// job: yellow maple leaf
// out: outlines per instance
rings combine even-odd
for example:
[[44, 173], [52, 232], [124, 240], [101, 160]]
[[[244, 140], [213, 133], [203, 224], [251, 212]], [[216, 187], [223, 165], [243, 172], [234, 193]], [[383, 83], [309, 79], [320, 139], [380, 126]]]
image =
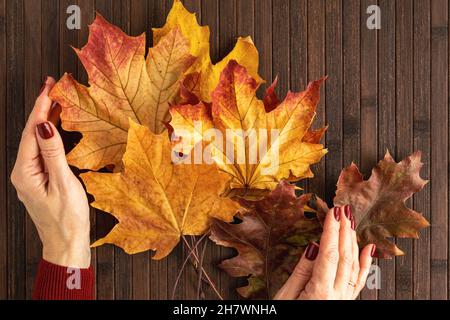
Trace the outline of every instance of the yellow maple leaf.
[[207, 232], [213, 217], [225, 221], [231, 221], [238, 208], [238, 204], [227, 198], [219, 196], [228, 179], [227, 175], [220, 172], [215, 165], [189, 165], [172, 163], [171, 146], [167, 133], [156, 135], [147, 128], [130, 121], [127, 146], [123, 160], [125, 170], [121, 173], [103, 173], [89, 172], [81, 175], [89, 193], [96, 197], [91, 206], [115, 215], [119, 222], [107, 236], [95, 242], [93, 246], [111, 243], [123, 248], [129, 254], [139, 253], [150, 249], [156, 251], [153, 259], [161, 259], [167, 256], [177, 244], [183, 235], [200, 235]]
[[66, 73], [50, 92], [50, 98], [58, 102], [62, 108], [61, 118], [63, 128], [68, 131], [80, 131], [83, 137], [79, 144], [67, 155], [69, 163], [80, 168], [96, 170], [111, 164], [120, 167], [127, 139], [127, 132], [130, 118], [139, 123], [148, 127], [155, 133], [161, 133], [165, 128], [163, 122], [169, 120], [168, 108], [170, 103], [174, 102], [179, 92], [179, 83], [186, 70], [191, 66], [195, 59], [189, 53], [189, 45], [178, 28], [174, 28], [164, 36], [158, 44], [149, 50], [146, 60], [145, 55], [145, 33], [137, 37], [129, 37], [117, 27], [107, 22], [100, 14], [90, 27], [88, 44], [80, 50], [74, 49], [89, 74], [89, 87], [83, 86]]
[[190, 53], [197, 58], [196, 62], [190, 67], [186, 73], [197, 76], [193, 77], [187, 77], [188, 82], [186, 86], [199, 97], [200, 101], [211, 102], [211, 94], [217, 85], [219, 81], [220, 74], [230, 60], [235, 60], [240, 64], [246, 67], [248, 71], [258, 83], [262, 83], [263, 81], [258, 74], [259, 60], [258, 52], [251, 38], [252, 37], [239, 37], [235, 47], [223, 60], [214, 65], [212, 64], [210, 56], [210, 45], [209, 41], [210, 35], [210, 31], [208, 26], [200, 26], [197, 21], [195, 14], [190, 12], [185, 8], [180, 0], [174, 0], [173, 6], [169, 13], [166, 23], [162, 28], [153, 28], [153, 37], [154, 43], [158, 43], [162, 37], [168, 33], [174, 28], [179, 27], [185, 38], [189, 41], [190, 47]]
[[324, 79], [311, 82], [305, 92], [297, 93], [289, 92], [285, 100], [270, 112], [266, 112], [264, 103], [256, 97], [258, 82], [250, 76], [245, 68], [232, 60], [222, 72], [219, 84], [212, 94], [212, 104], [205, 104], [173, 106], [169, 109], [172, 116], [170, 124], [173, 128], [175, 136], [181, 138], [177, 148], [179, 152], [190, 155], [189, 162], [197, 155], [195, 147], [208, 143], [203, 153], [204, 157], [209, 155], [221, 170], [232, 176], [228, 186], [228, 195], [242, 197], [249, 199], [259, 199], [269, 191], [274, 190], [281, 179], [293, 181], [313, 177], [310, 165], [320, 161], [327, 151], [319, 141], [324, 129], [311, 133], [309, 129], [315, 116], [320, 94], [320, 87]]

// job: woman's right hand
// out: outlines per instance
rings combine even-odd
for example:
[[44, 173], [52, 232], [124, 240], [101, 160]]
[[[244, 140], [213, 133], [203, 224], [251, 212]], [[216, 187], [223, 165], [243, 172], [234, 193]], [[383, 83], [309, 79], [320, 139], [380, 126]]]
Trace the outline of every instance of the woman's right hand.
[[355, 222], [349, 205], [340, 208], [336, 207], [330, 210], [326, 216], [320, 245], [311, 242], [290, 277], [276, 295], [275, 299], [291, 300], [295, 299], [304, 300], [346, 300], [355, 299], [364, 287], [376, 248], [375, 244], [370, 244], [363, 248], [360, 254], [355, 229]]
[[11, 180], [17, 191], [18, 196], [25, 206], [36, 227], [43, 245], [43, 259], [51, 263], [62, 266], [80, 268], [86, 268], [90, 267], [89, 208], [86, 194], [80, 182], [74, 175], [68, 165], [62, 140], [54, 124], [50, 121], [54, 105], [47, 95], [56, 81], [48, 76], [23, 131], [15, 166], [11, 175]]

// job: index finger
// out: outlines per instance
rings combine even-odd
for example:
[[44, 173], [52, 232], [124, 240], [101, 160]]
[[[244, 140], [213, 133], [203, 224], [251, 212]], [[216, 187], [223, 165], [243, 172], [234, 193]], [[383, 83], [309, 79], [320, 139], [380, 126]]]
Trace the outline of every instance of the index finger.
[[28, 119], [23, 131], [21, 141], [19, 147], [17, 158], [17, 162], [33, 159], [37, 157], [40, 153], [35, 134], [35, 129], [38, 124], [44, 122], [48, 120], [51, 108], [52, 102], [48, 96], [49, 92], [55, 83], [54, 79], [50, 77], [47, 77], [42, 91], [38, 97]]
[[320, 242], [320, 247], [318, 256], [316, 261], [316, 265], [314, 269], [312, 278], [316, 283], [318, 285], [324, 286], [333, 289], [336, 276], [339, 257], [339, 231], [340, 225], [339, 221], [341, 217], [341, 210], [338, 206], [329, 211], [326, 217], [322, 235]]

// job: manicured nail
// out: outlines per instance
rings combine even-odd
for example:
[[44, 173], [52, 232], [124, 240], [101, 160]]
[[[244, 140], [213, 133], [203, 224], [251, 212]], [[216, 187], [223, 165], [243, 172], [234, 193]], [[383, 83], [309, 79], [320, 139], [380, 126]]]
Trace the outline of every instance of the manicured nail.
[[318, 254], [319, 250], [319, 246], [317, 243], [311, 242], [307, 245], [305, 256], [308, 260], [313, 261], [315, 260]]
[[356, 225], [354, 216], [352, 216], [351, 219], [351, 228], [356, 231]]
[[43, 84], [40, 90], [39, 95], [41, 95], [44, 90], [45, 89], [48, 78], [48, 77], [47, 75], [44, 79]]
[[350, 205], [346, 205], [344, 208], [344, 213], [347, 219], [350, 221], [352, 220], [352, 214], [351, 210]]
[[376, 246], [374, 243], [371, 250], [371, 257], [374, 257], [375, 255], [376, 250]]
[[340, 215], [341, 209], [340, 207], [336, 207], [333, 209], [333, 213], [336, 220], [337, 221], [339, 222], [340, 220]]
[[45, 122], [37, 125], [38, 132], [42, 139], [49, 139], [53, 137], [54, 133], [52, 128], [48, 122]]

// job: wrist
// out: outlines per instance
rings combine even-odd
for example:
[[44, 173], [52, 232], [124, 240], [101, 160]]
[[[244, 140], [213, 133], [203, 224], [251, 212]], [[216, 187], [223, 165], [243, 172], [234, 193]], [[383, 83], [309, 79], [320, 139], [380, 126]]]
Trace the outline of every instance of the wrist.
[[63, 241], [54, 240], [48, 241], [43, 241], [43, 259], [47, 261], [56, 265], [68, 267], [79, 268], [85, 269], [90, 267], [91, 261], [91, 254], [90, 247], [88, 238], [83, 240]]

